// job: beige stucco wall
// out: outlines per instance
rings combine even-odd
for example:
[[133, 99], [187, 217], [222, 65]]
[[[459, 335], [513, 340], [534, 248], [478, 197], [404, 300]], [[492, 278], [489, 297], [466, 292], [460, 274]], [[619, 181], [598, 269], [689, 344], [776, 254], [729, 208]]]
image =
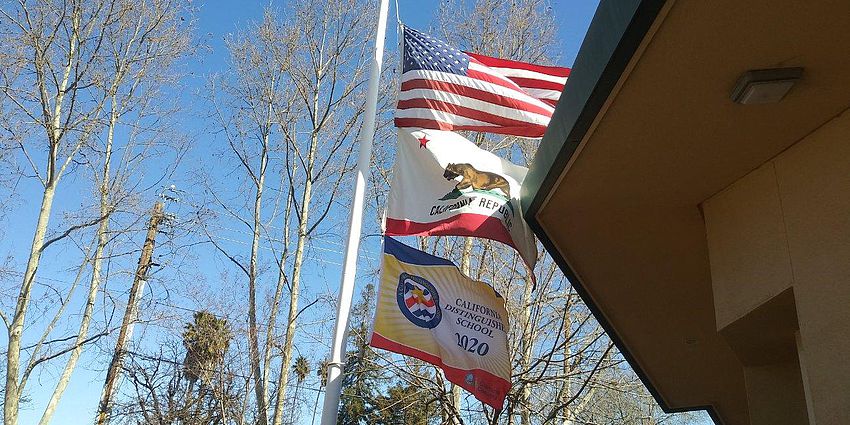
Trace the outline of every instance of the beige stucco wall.
[[762, 166], [703, 204], [708, 240], [717, 327], [721, 329], [750, 312], [758, 306], [791, 286], [793, 282], [790, 256], [774, 166], [772, 162]]
[[850, 424], [850, 112], [831, 120], [784, 152], [703, 203], [709, 249], [717, 329], [722, 330], [788, 288], [793, 288], [797, 319], [799, 327], [798, 350], [802, 380], [807, 392], [809, 419], [812, 424]]
[[745, 375], [751, 421], [751, 425], [803, 425], [807, 422], [805, 400], [799, 382], [801, 378], [798, 365], [785, 362], [760, 366], [745, 367]]

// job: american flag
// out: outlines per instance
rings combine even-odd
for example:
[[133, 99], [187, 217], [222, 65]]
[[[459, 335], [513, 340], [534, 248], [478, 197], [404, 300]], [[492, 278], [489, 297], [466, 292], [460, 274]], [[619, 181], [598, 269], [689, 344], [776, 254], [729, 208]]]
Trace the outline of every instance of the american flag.
[[533, 138], [542, 137], [551, 118], [556, 103], [570, 72], [569, 68], [544, 66], [463, 52], [421, 32], [405, 27], [403, 35], [403, 69], [395, 123], [396, 127], [415, 127], [440, 130], [469, 130]]

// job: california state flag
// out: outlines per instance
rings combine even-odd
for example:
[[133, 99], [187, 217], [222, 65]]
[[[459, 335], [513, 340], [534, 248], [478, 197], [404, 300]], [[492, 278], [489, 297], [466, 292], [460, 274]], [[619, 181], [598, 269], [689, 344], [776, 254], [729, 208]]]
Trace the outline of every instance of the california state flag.
[[537, 250], [533, 234], [523, 218], [519, 200], [521, 185], [527, 173], [527, 168], [516, 165], [478, 147], [472, 142], [454, 132], [413, 128], [399, 128], [397, 155], [391, 182], [386, 223], [386, 234], [390, 236], [419, 235], [447, 235], [480, 237], [502, 242], [515, 248], [531, 271], [537, 259]]

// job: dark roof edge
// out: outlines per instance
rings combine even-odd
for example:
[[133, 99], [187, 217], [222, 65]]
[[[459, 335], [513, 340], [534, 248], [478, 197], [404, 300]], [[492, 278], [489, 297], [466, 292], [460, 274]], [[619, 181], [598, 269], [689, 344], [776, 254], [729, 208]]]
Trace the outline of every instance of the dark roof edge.
[[580, 48], [576, 60], [549, 125], [536, 153], [522, 186], [521, 194], [524, 213], [536, 212], [559, 177], [562, 171], [603, 106], [664, 5], [666, 0], [601, 0]]
[[706, 410], [716, 424], [722, 423], [714, 407], [710, 405], [672, 409], [663, 399], [600, 310], [594, 303], [582, 283], [545, 233], [536, 218], [536, 214], [558, 180], [562, 172], [617, 83], [665, 4], [666, 0], [601, 0], [580, 49], [570, 77], [564, 89], [553, 117], [529, 169], [521, 190], [522, 207], [525, 219], [603, 328], [659, 405], [667, 413], [700, 410]]

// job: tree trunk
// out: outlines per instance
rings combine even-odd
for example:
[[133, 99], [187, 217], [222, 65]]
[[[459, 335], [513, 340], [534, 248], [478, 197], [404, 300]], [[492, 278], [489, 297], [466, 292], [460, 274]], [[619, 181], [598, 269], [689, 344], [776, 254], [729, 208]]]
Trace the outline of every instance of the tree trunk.
[[289, 424], [294, 424], [297, 418], [298, 408], [297, 410], [298, 398], [299, 392], [302, 381], [298, 380], [295, 387], [295, 391], [293, 397], [295, 405], [293, 407], [290, 411], [290, 417]]
[[[531, 363], [531, 359], [533, 346], [533, 331], [531, 321], [531, 305], [532, 285], [526, 285], [524, 289], [521, 308], [522, 310], [522, 316], [523, 336], [520, 344], [522, 357], [520, 370], [528, 370]], [[524, 383], [517, 405], [520, 415], [520, 421], [521, 425], [530, 425], [531, 421], [529, 405], [531, 394], [531, 388], [529, 383]]]
[[32, 287], [40, 260], [51, 213], [56, 189], [61, 175], [61, 170], [57, 170], [57, 160], [61, 135], [60, 127], [63, 103], [70, 75], [76, 57], [81, 15], [79, 9], [75, 6], [72, 19], [72, 25], [67, 60], [63, 72], [63, 76], [53, 99], [48, 99], [44, 73], [49, 65], [44, 62], [48, 61], [40, 51], [34, 52], [39, 84], [42, 104], [48, 105], [52, 102], [54, 106], [52, 116], [44, 109], [44, 117], [49, 148], [44, 188], [41, 205], [20, 292], [16, 304], [14, 315], [8, 329], [8, 343], [6, 357], [6, 382], [3, 408], [5, 425], [16, 425], [21, 391], [18, 380], [20, 369], [20, 359], [21, 343], [27, 308], [30, 300]]
[[321, 391], [317, 391], [316, 399], [315, 400], [313, 409], [313, 413], [311, 423], [311, 425], [314, 425], [320, 396], [321, 395]]
[[49, 182], [44, 191], [35, 231], [20, 293], [18, 297], [13, 319], [8, 332], [8, 343], [6, 371], [6, 385], [4, 397], [4, 425], [17, 425], [17, 420], [19, 400], [21, 396], [18, 379], [19, 374], [21, 342], [26, 312], [30, 299], [30, 295], [39, 262], [52, 208], [56, 187], [55, 182]]
[[101, 281], [101, 274], [103, 255], [108, 239], [107, 233], [110, 215], [113, 210], [109, 200], [110, 178], [110, 169], [115, 127], [118, 120], [117, 106], [115, 96], [111, 100], [112, 107], [105, 149], [102, 180], [99, 188], [100, 196], [100, 222], [96, 233], [97, 243], [94, 256], [92, 260], [92, 272], [87, 300], [74, 347], [38, 425], [45, 425], [49, 423], [74, 371], [82, 350], [83, 344], [88, 334], [88, 330], [92, 317], [97, 294]]
[[265, 346], [263, 372], [263, 384], [264, 388], [268, 388], [269, 374], [271, 367], [271, 362], [272, 348], [274, 345], [274, 333], [276, 322], [284, 285], [286, 281], [286, 273], [285, 268], [288, 255], [290, 236], [289, 229], [292, 206], [292, 200], [291, 193], [288, 193], [284, 214], [284, 220], [283, 227], [284, 231], [283, 246], [278, 265], [278, 277], [267, 326], [267, 340]]
[[[318, 134], [315, 128], [311, 135], [311, 140], [305, 173], [305, 183], [302, 195], [301, 206], [299, 217], [298, 235], [292, 274], [290, 300], [281, 364], [281, 370], [278, 380], [278, 392], [273, 422], [274, 425], [280, 425], [282, 420], [282, 412], [285, 401], [286, 387], [288, 382], [289, 364], [291, 360], [298, 310], [298, 301], [300, 289], [300, 276], [302, 269], [304, 253], [308, 233], [309, 208], [312, 195], [312, 181], [313, 169], [318, 142]], [[318, 86], [316, 92], [318, 95]]]
[[257, 267], [260, 233], [262, 200], [265, 176], [268, 162], [268, 150], [269, 136], [267, 132], [263, 137], [263, 142], [259, 174], [255, 182], [256, 186], [255, 200], [253, 211], [253, 228], [249, 270], [249, 305], [248, 309], [249, 329], [249, 351], [252, 373], [255, 383], [255, 395], [257, 399], [258, 423], [268, 425], [267, 410], [267, 393], [263, 381], [260, 366], [259, 341], [256, 312], [256, 291]]
[[561, 425], [575, 425], [571, 418], [572, 411], [570, 406], [566, 404], [569, 400], [571, 396], [572, 370], [571, 364], [572, 360], [572, 346], [570, 341], [572, 318], [571, 312], [572, 304], [572, 297], [568, 288], [564, 311], [564, 320], [563, 329], [565, 341], [564, 350], [564, 361], [563, 370], [564, 378], [559, 396], [559, 404], [563, 404], [564, 407], [561, 413], [562, 418]]

